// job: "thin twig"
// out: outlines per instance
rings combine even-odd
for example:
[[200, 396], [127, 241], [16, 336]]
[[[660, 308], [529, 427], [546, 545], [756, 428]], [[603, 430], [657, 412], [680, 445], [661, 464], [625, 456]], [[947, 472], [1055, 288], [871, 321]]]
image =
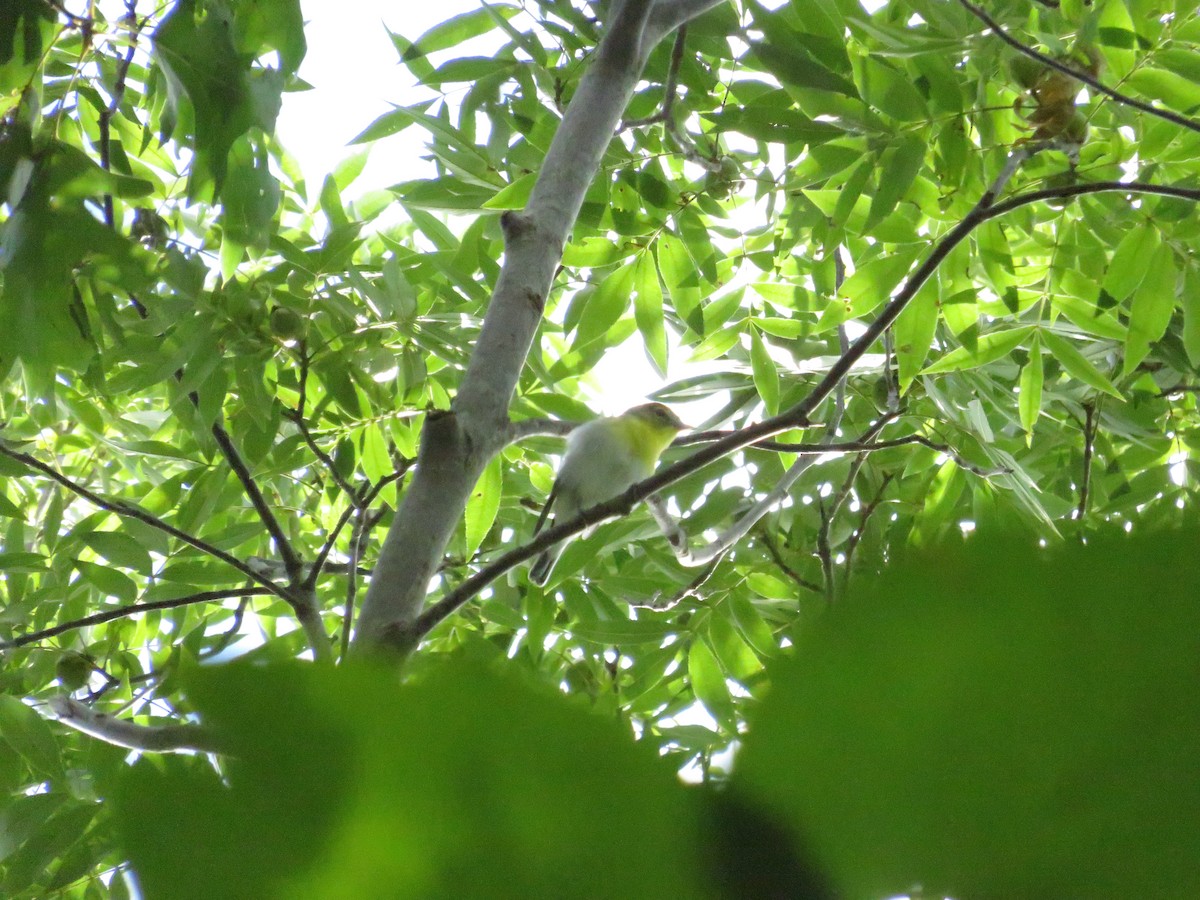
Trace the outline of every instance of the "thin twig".
[[822, 592], [827, 604], [832, 602], [834, 592], [832, 555], [828, 537], [831, 517], [825, 505], [824, 497], [818, 497], [817, 504], [820, 520], [820, 524], [817, 531], [815, 552], [820, 563], [824, 585]]
[[664, 97], [659, 111], [652, 115], [641, 119], [623, 121], [618, 127], [619, 131], [661, 123], [670, 123], [677, 96], [678, 72], [684, 55], [687, 27], [682, 25], [677, 31], [667, 74], [664, 84]]
[[1065, 74], [1087, 85], [1118, 102], [1174, 123], [1190, 130], [1200, 131], [1200, 122], [1132, 98], [1106, 86], [1089, 73], [1073, 68], [1022, 43], [1008, 34], [997, 21], [984, 10], [969, 0], [958, 0], [962, 6], [986, 24], [998, 38], [1021, 53], [1047, 66]]
[[505, 437], [505, 443], [509, 444], [518, 442], [534, 436], [546, 436], [565, 437], [583, 423], [544, 418], [536, 418], [509, 423]]
[[355, 520], [351, 535], [349, 557], [350, 573], [347, 581], [345, 601], [339, 647], [339, 659], [346, 660], [349, 650], [357, 592], [357, 578], [355, 573], [357, 568], [362, 538], [366, 528], [365, 510], [358, 509], [355, 515]]
[[644, 603], [632, 603], [631, 606], [663, 611], [672, 609], [689, 596], [695, 596], [697, 600], [702, 600], [696, 592], [700, 586], [708, 580], [715, 571], [720, 561], [718, 557], [702, 568], [696, 576], [687, 584], [666, 600], [660, 599], [660, 595]]
[[1200, 385], [1184, 383], [1180, 383], [1168, 388], [1164, 388], [1161, 392], [1156, 395], [1159, 398], [1165, 398], [1176, 395], [1186, 393], [1196, 393], [1200, 394]]
[[[342, 529], [353, 514], [361, 509], [357, 504], [353, 503], [345, 508], [324, 542], [308, 574], [304, 579], [303, 583], [306, 589], [314, 589], [317, 582], [325, 566], [326, 561]], [[350, 571], [355, 570], [352, 566]]]
[[[272, 538], [284, 563], [290, 582], [298, 580], [302, 565], [300, 558], [266, 500], [233, 442], [230, 436], [220, 424], [214, 423], [211, 428], [211, 432], [228, 464], [235, 474], [263, 524]], [[198, 403], [198, 397], [193, 393], [194, 402]]]
[[240, 634], [245, 614], [250, 604], [250, 598], [246, 597], [241, 600], [235, 612], [231, 624], [205, 653], [201, 659], [210, 659], [220, 654], [228, 647], [235, 637]]
[[667, 135], [671, 138], [687, 160], [714, 174], [721, 173], [721, 160], [701, 153], [692, 139], [683, 133], [675, 119], [674, 112], [674, 105], [677, 99], [678, 81], [678, 71], [683, 59], [686, 40], [686, 26], [681, 26], [677, 31], [667, 76], [664, 85], [664, 99], [658, 112], [646, 118], [624, 121], [619, 127], [619, 131], [656, 124], [662, 124]]
[[284, 416], [296, 425], [305, 443], [326, 469], [335, 483], [355, 504], [359, 501], [358, 493], [350, 483], [346, 481], [337, 469], [332, 457], [317, 444], [308, 426], [304, 413], [307, 403], [307, 383], [310, 361], [306, 343], [302, 341], [298, 349], [300, 358], [299, 395], [295, 410], [284, 410]]
[[1082, 479], [1079, 502], [1076, 512], [1076, 520], [1082, 523], [1087, 510], [1094, 445], [1097, 424], [1095, 406], [1091, 403], [1084, 404], [1085, 418], [1083, 433], [1084, 440], [1082, 470]]
[[[136, 0], [126, 0], [126, 18], [130, 24], [130, 44], [124, 57], [119, 60], [116, 71], [116, 76], [110, 102], [98, 115], [100, 165], [106, 171], [111, 171], [111, 120], [117, 113], [125, 91], [128, 71], [136, 51], [141, 25], [138, 24], [136, 14]], [[104, 221], [109, 228], [115, 228], [115, 213], [113, 195], [107, 192], [103, 196]]]
[[238, 597], [262, 596], [274, 593], [262, 587], [248, 587], [200, 592], [182, 597], [165, 600], [134, 603], [110, 609], [5, 641], [0, 641], [0, 650], [14, 649], [57, 636], [71, 630], [91, 626], [150, 611], [176, 608]]
[[848, 582], [851, 571], [851, 562], [856, 549], [864, 534], [868, 522], [882, 502], [886, 489], [895, 477], [895, 473], [888, 473], [884, 477], [874, 497], [862, 510], [859, 523], [855, 530], [848, 539], [845, 551], [845, 559], [843, 581], [843, 592]]
[[765, 529], [756, 533], [759, 539], [767, 551], [773, 562], [790, 580], [800, 587], [817, 594], [823, 594], [824, 592], [821, 586], [805, 578], [785, 562], [780, 552]]

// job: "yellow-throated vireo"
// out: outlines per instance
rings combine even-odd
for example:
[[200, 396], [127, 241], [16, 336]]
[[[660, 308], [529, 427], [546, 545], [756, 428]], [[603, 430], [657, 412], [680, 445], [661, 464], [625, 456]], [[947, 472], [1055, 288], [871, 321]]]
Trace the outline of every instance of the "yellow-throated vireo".
[[[540, 531], [552, 508], [557, 519], [564, 522], [574, 518], [582, 511], [619, 495], [633, 485], [651, 475], [660, 456], [679, 432], [687, 427], [670, 409], [660, 403], [648, 403], [631, 409], [619, 416], [600, 418], [581, 425], [571, 433], [552, 489], [533, 533]], [[528, 576], [534, 584], [544, 585], [564, 549], [565, 541], [550, 547], [536, 558]]]

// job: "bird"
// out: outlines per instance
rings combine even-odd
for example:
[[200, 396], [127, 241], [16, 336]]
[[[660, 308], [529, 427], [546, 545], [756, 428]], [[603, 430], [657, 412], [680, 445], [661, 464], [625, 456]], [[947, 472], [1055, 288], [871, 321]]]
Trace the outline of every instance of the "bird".
[[[573, 519], [582, 511], [617, 496], [652, 474], [660, 456], [679, 432], [688, 428], [668, 407], [660, 403], [647, 403], [633, 408], [618, 416], [598, 418], [581, 425], [570, 434], [555, 482], [534, 530], [535, 536], [547, 521], [552, 507], [557, 521], [564, 522]], [[537, 557], [529, 571], [529, 580], [540, 587], [546, 583], [567, 542], [563, 541], [548, 548]]]

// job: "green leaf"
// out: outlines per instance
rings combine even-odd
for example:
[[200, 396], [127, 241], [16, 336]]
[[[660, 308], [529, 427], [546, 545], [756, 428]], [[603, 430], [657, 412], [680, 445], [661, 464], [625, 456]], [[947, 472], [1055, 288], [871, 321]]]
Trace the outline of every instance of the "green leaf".
[[644, 252], [637, 258], [635, 274], [635, 287], [634, 316], [648, 357], [661, 377], [666, 377], [668, 360], [668, 344], [664, 324], [663, 293], [654, 255], [650, 252]]
[[922, 246], [900, 248], [892, 253], [871, 260], [860, 267], [843, 282], [839, 295], [843, 300], [836, 300], [827, 307], [818, 323], [817, 331], [827, 330], [844, 321], [865, 316], [886, 302], [896, 287], [910, 270], [915, 260], [925, 252]]
[[570, 633], [579, 639], [605, 645], [650, 643], [658, 645], [672, 632], [671, 626], [664, 622], [617, 619], [591, 622], [578, 621], [571, 624]]
[[1121, 393], [1104, 374], [1097, 369], [1072, 343], [1049, 329], [1044, 329], [1039, 332], [1040, 338], [1069, 375], [1090, 386], [1119, 400], [1124, 398]]
[[45, 720], [27, 705], [13, 696], [0, 694], [0, 737], [10, 745], [41, 777], [65, 778], [61, 754], [55, 738]]
[[900, 314], [893, 327], [894, 349], [897, 358], [899, 390], [905, 393], [923, 366], [933, 340], [938, 318], [937, 285], [931, 278], [922, 286]]
[[[163, 117], [164, 132], [169, 136], [178, 124], [185, 126], [193, 138], [194, 157], [190, 166], [188, 196], [193, 200], [209, 194], [210, 190], [220, 191], [225, 179], [229, 151], [236, 139], [254, 126], [272, 134], [280, 106], [284, 75], [275, 69], [252, 69], [253, 56], [238, 50], [234, 43], [234, 15], [224, 2], [207, 3], [201, 10], [195, 0], [180, 0], [154, 33], [154, 58], [167, 80], [169, 113]], [[248, 22], [250, 34], [257, 29]]]
[[696, 696], [713, 717], [726, 729], [736, 728], [736, 717], [734, 704], [725, 680], [725, 676], [714, 654], [700, 638], [693, 638], [688, 653], [688, 675]]
[[738, 593], [730, 593], [726, 600], [735, 623], [740, 632], [755, 651], [765, 658], [773, 656], [778, 650], [778, 643], [772, 631], [748, 597]]
[[872, 200], [865, 228], [870, 230], [890, 214], [908, 191], [925, 160], [926, 148], [925, 140], [919, 134], [910, 134], [903, 137], [897, 146], [885, 154], [880, 175], [880, 184]]
[[580, 318], [573, 347], [578, 348], [583, 347], [605, 335], [624, 314], [629, 305], [637, 268], [632, 263], [620, 266], [605, 276], [596, 290], [587, 301]]
[[493, 16], [500, 15], [510, 19], [519, 11], [510, 5], [500, 4], [489, 4], [490, 9], [478, 9], [455, 16], [429, 29], [412, 43], [412, 48], [402, 55], [402, 61], [407, 62], [419, 56], [425, 56], [440, 51], [450, 49], [472, 38], [486, 34], [497, 27]]
[[127, 576], [117, 570], [104, 566], [76, 559], [75, 566], [83, 578], [97, 588], [104, 595], [114, 597], [126, 603], [132, 602], [136, 599], [138, 591], [137, 584]]
[[470, 559], [475, 553], [483, 542], [495, 521], [499, 509], [503, 488], [503, 478], [500, 455], [495, 455], [487, 465], [468, 499], [465, 511], [465, 558]]
[[1173, 71], [1147, 66], [1143, 66], [1133, 71], [1126, 81], [1144, 96], [1162, 101], [1169, 107], [1180, 112], [1190, 112], [1200, 106], [1200, 85], [1190, 78]]
[[242, 135], [235, 140], [229, 151], [227, 177], [221, 189], [221, 200], [224, 213], [221, 220], [227, 235], [234, 243], [258, 249], [266, 249], [274, 233], [275, 215], [281, 200], [280, 186], [269, 168], [265, 141]]
[[1200, 369], [1200, 268], [1192, 265], [1186, 269], [1183, 296], [1184, 320], [1182, 337], [1189, 360], [1194, 368]]
[[328, 219], [332, 227], [343, 227], [350, 223], [342, 203], [340, 191], [337, 183], [331, 174], [324, 179], [319, 197], [320, 208]]
[[[938, 547], [889, 567], [889, 575], [845, 598], [819, 621], [794, 631], [796, 645], [786, 663], [770, 670], [772, 689], [746, 738], [729, 788], [791, 832], [791, 849], [826, 873], [839, 897], [888, 897], [919, 883], [933, 897], [1064, 897], [1188, 896], [1200, 893], [1200, 873], [1191, 864], [1191, 849], [1200, 842], [1200, 790], [1191, 749], [1200, 730], [1200, 700], [1194, 664], [1200, 630], [1200, 570], [1194, 563], [1200, 532], [1135, 531], [1135, 538], [1089, 536], [1087, 545], [1071, 543], [1049, 551], [996, 534]], [[1168, 592], [1147, 572], [1170, 572], [1174, 587]]]
[[352, 145], [366, 143], [388, 137], [401, 132], [416, 123], [414, 118], [409, 109], [401, 108], [387, 112], [375, 119], [372, 123], [348, 143]]
[[153, 564], [149, 553], [139, 542], [129, 535], [122, 532], [110, 531], [95, 531], [82, 536], [84, 543], [111, 563], [130, 569], [144, 575], [150, 575]]
[[527, 204], [538, 177], [537, 173], [530, 173], [519, 178], [501, 189], [483, 204], [483, 208], [490, 209], [523, 209]]
[[235, 4], [234, 23], [235, 43], [239, 52], [250, 57], [259, 57], [268, 49], [278, 50], [284, 73], [292, 74], [297, 71], [305, 55], [307, 47], [304, 32], [304, 23], [298, 0], [255, 0]]
[[1145, 224], [1128, 230], [1115, 250], [1107, 268], [1101, 288], [1119, 303], [1131, 294], [1141, 282], [1147, 271], [1147, 262], [1154, 254], [1160, 243], [1160, 236], [1157, 228], [1150, 224]]
[[[283, 883], [297, 896], [377, 895], [381, 883], [393, 899], [480, 896], [480, 873], [488, 873], [484, 894], [527, 897], [583, 897], [602, 881], [612, 896], [703, 897], [707, 892], [691, 798], [653, 748], [634, 742], [628, 730], [612, 717], [598, 716], [504, 665], [499, 673], [478, 661], [489, 644], [468, 641], [469, 652], [425, 671], [416, 683], [402, 686], [382, 668], [242, 665], [199, 671], [187, 689], [206, 723], [232, 749], [218, 779], [211, 766], [176, 757], [138, 763], [122, 777], [114, 802], [118, 834], [146, 896], [190, 900], [214, 897], [268, 897]], [[470, 864], [463, 865], [463, 837], [473, 836]]]
[[[856, 72], [859, 91], [865, 102], [899, 122], [915, 122], [927, 119], [929, 115], [927, 105], [908, 74], [898, 70], [875, 56], [865, 56], [857, 60]], [[917, 135], [909, 135], [910, 140]]]
[[1151, 345], [1162, 338], [1171, 320], [1175, 308], [1178, 272], [1172, 248], [1166, 244], [1158, 246], [1149, 260], [1142, 260], [1146, 275], [1136, 290], [1132, 299], [1129, 323], [1129, 334], [1125, 347], [1124, 375], [1131, 373], [1148, 353]]
[[1029, 350], [1030, 356], [1029, 361], [1022, 369], [1019, 380], [1019, 413], [1021, 424], [1027, 434], [1027, 441], [1031, 442], [1034, 428], [1041, 410], [1043, 383], [1043, 365], [1039, 335], [1035, 334]]
[[763, 402], [768, 415], [773, 416], [778, 412], [780, 384], [778, 370], [757, 328], [751, 326], [749, 330], [751, 339], [750, 354], [753, 378], [756, 389]]
[[959, 347], [925, 368], [921, 374], [936, 374], [971, 369], [993, 362], [1006, 356], [1019, 346], [1033, 330], [1033, 325], [990, 333], [979, 338], [975, 348]]

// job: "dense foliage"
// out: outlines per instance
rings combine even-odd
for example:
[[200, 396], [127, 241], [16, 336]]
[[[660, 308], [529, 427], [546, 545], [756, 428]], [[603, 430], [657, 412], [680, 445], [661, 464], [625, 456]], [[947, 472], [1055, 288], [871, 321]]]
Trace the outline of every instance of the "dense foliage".
[[[1200, 436], [1200, 123], [1200, 14], [1184, 0], [994, 0], [986, 10], [1016, 42], [1095, 75], [1116, 97], [1058, 76], [1001, 40], [963, 1], [893, 0], [870, 12], [855, 0], [796, 0], [773, 11], [751, 0], [714, 7], [653, 50], [623, 127], [608, 148], [573, 231], [510, 411], [513, 419], [585, 419], [598, 390], [588, 374], [614, 347], [638, 343], [661, 378], [648, 397], [705, 411], [698, 430], [734, 430], [800, 402], [954, 227], [981, 211], [1012, 153], [1022, 156], [999, 199], [1043, 191], [967, 232], [806, 428], [786, 435], [791, 448], [747, 448], [689, 475], [666, 490], [694, 543], [716, 536], [777, 482], [803, 449], [820, 459], [734, 549], [700, 570], [682, 567], [643, 508], [572, 544], [544, 591], [514, 568], [430, 632], [406, 670], [429, 694], [378, 702], [429, 727], [473, 710], [456, 667], [496, 663], [521, 674], [482, 689], [498, 704], [526, 696], [528, 721], [497, 739], [528, 748], [527, 728], [563, 738], [586, 728], [525, 682], [559, 689], [701, 780], [722, 781], [747, 716], [766, 693], [769, 659], [910, 548], [1013, 530], [1028, 545], [1159, 531], [1193, 516]], [[376, 709], [361, 696], [381, 674], [305, 675], [283, 723], [276, 675], [195, 675], [200, 664], [239, 658], [251, 664], [348, 652], [356, 602], [413, 471], [424, 424], [455, 398], [505, 253], [499, 214], [525, 206], [551, 139], [616, 3], [492, 3], [420, 35], [392, 34], [399, 58], [429, 97], [364, 124], [360, 144], [420, 129], [437, 174], [355, 195], [361, 154], [310, 186], [272, 129], [306, 51], [297, 0], [178, 0], [154, 9], [0, 0], [0, 646], [0, 714], [6, 896], [122, 896], [114, 870], [164, 834], [129, 796], [224, 795], [207, 756], [171, 757], [155, 794], [145, 762], [129, 777], [123, 751], [40, 718], [59, 694], [141, 726], [229, 720], [228, 696], [245, 696], [256, 716], [230, 725], [336, 733], [340, 719], [311, 711], [340, 703], [347, 721]], [[485, 469], [429, 591], [434, 601], [530, 534], [562, 441], [544, 434], [511, 444]], [[270, 778], [293, 777], [313, 810], [343, 798], [331, 756], [248, 763], [249, 806], [270, 813]], [[606, 730], [602, 738], [665, 793], [646, 821], [675, 823], [693, 800]], [[981, 887], [901, 842], [917, 877]], [[364, 804], [336, 840], [361, 839], [387, 810]], [[415, 863], [380, 871], [436, 892], [438, 865], [418, 878]], [[467, 755], [456, 764], [494, 785], [505, 766]], [[333, 866], [319, 876], [329, 897], [355, 889]], [[649, 885], [692, 851], [644, 862]], [[507, 788], [524, 796], [548, 789], [522, 771]], [[664, 832], [645, 824], [621, 837], [637, 848]], [[906, 889], [865, 872], [852, 890]], [[198, 819], [193, 840], [228, 821], [210, 810]], [[839, 849], [820, 848], [840, 877], [853, 870]], [[390, 803], [437, 805], [393, 784]], [[122, 848], [111, 825], [110, 797], [121, 797]], [[754, 778], [783, 778], [759, 750]], [[488, 57], [459, 52], [474, 38], [490, 40]], [[176, 871], [141, 856], [149, 880]], [[404, 740], [384, 727], [356, 741]], [[538, 846], [530, 833], [495, 854]], [[435, 834], [429, 858], [458, 844]], [[1134, 187], [1091, 192], [1087, 185], [1120, 181]], [[468, 743], [490, 734], [458, 723]], [[443, 734], [428, 755], [460, 745]], [[484, 817], [463, 826], [483, 842]]]

